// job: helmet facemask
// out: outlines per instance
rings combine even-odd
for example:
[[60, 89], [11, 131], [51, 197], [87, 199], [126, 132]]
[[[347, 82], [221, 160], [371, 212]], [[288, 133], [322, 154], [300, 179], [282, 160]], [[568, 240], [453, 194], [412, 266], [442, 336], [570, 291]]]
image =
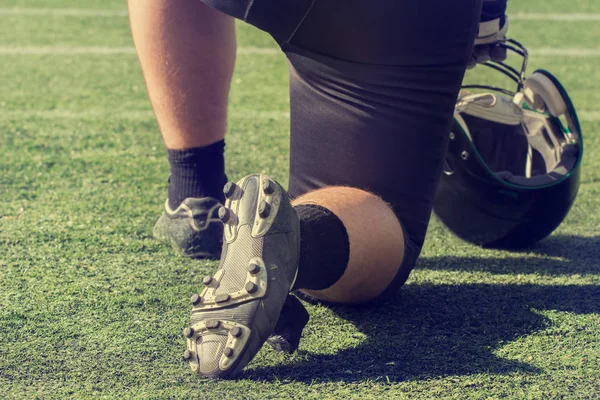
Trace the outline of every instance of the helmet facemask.
[[489, 85], [465, 85], [456, 105], [447, 158], [433, 209], [439, 218], [451, 231], [464, 240], [484, 247], [507, 248], [528, 247], [552, 233], [565, 218], [575, 199], [579, 188], [580, 168], [583, 152], [583, 140], [575, 109], [566, 91], [555, 77], [545, 70], [538, 70], [526, 78], [527, 50], [516, 41], [508, 39], [503, 46], [524, 58], [520, 71], [502, 62], [489, 62], [485, 65], [513, 80], [517, 85], [516, 91]]

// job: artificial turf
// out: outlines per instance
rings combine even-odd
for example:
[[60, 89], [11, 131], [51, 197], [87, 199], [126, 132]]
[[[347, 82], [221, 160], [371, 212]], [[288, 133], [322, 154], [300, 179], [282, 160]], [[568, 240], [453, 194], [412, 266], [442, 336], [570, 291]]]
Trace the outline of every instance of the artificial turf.
[[[485, 250], [460, 242], [433, 218], [422, 259], [407, 284], [386, 307], [341, 308], [307, 305], [311, 316], [298, 353], [285, 357], [265, 347], [238, 380], [215, 381], [194, 377], [181, 356], [185, 346], [181, 333], [189, 318], [189, 295], [198, 291], [203, 276], [215, 269], [217, 262], [185, 260], [151, 238], [151, 228], [165, 200], [168, 165], [130, 38], [123, 0], [0, 0], [0, 398], [160, 398], [247, 399], [441, 398], [494, 399], [600, 398], [600, 200], [600, 78], [598, 46], [600, 3], [584, 0], [532, 0], [510, 3], [511, 35], [532, 49], [530, 72], [541, 66], [554, 72], [568, 89], [581, 115], [586, 147], [579, 198], [568, 217], [555, 234], [527, 252]], [[231, 96], [227, 158], [228, 177], [235, 180], [250, 172], [265, 172], [287, 184], [289, 127], [286, 58], [276, 53], [273, 41], [261, 32], [240, 24], [238, 28], [240, 50]], [[570, 21], [528, 20], [530, 14], [587, 15]], [[580, 49], [574, 56], [551, 55], [548, 50]]]

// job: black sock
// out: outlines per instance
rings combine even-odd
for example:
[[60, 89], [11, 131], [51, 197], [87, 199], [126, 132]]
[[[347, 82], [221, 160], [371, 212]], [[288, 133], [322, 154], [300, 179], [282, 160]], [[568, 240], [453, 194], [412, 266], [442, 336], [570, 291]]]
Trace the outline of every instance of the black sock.
[[225, 173], [224, 158], [225, 141], [223, 140], [207, 146], [180, 150], [168, 150], [168, 156], [170, 167], [169, 187], [168, 191], [169, 207], [174, 211], [184, 199], [189, 198], [213, 197], [224, 203], [224, 197], [222, 190], [227, 180]]
[[310, 204], [304, 204], [294, 208], [300, 219], [301, 248], [298, 274], [293, 289], [302, 289], [319, 290], [328, 288], [338, 281], [345, 271], [349, 260], [349, 240], [347, 232], [341, 220], [329, 210], [321, 206]]

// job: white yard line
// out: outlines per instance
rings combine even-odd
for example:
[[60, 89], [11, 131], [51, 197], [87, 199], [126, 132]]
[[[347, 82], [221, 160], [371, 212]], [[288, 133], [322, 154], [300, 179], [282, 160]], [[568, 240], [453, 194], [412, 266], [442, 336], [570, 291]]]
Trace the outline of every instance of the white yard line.
[[237, 54], [241, 54], [262, 55], [277, 55], [282, 53], [280, 49], [276, 48], [265, 48], [255, 47], [249, 46], [251, 47], [238, 47], [237, 52]]
[[32, 47], [22, 47], [0, 46], [0, 55], [78, 55], [82, 54], [101, 55], [130, 54], [136, 54], [136, 51], [134, 47], [116, 47], [94, 46], [85, 46], [81, 47], [77, 46], [54, 46]]
[[[0, 8], [0, 16], [16, 16], [20, 15], [29, 16], [57, 16], [80, 17], [126, 17], [129, 12], [125, 9], [96, 9], [74, 8], [24, 8], [17, 7], [13, 8]], [[590, 21], [600, 21], [600, 13], [534, 13], [516, 12], [508, 14], [510, 19], [516, 21], [554, 21], [567, 22]]]
[[600, 48], [537, 48], [528, 49], [530, 55], [535, 56], [559, 56], [583, 58], [590, 57], [596, 57], [600, 56]]
[[[0, 119], [17, 119], [36, 118], [56, 120], [61, 119], [93, 119], [97, 118], [108, 119], [121, 119], [130, 120], [153, 119], [154, 115], [152, 111], [109, 111], [93, 110], [80, 112], [66, 110], [44, 111], [26, 110], [22, 111], [16, 110], [4, 110], [0, 109]], [[257, 119], [262, 120], [266, 119], [283, 120], [289, 119], [289, 113], [284, 111], [259, 111], [255, 112], [251, 111], [238, 110], [229, 114], [229, 119]], [[583, 122], [600, 122], [600, 111], [592, 110], [578, 110], [579, 119]]]
[[[0, 107], [0, 119], [20, 119], [35, 118], [55, 120], [63, 119], [67, 120], [88, 119], [114, 119], [135, 120], [154, 119], [154, 114], [151, 110], [146, 111], [142, 110], [130, 111], [93, 110], [83, 111], [59, 110], [44, 110], [40, 111], [32, 110], [2, 110]], [[270, 119], [279, 120], [284, 120], [289, 119], [289, 112], [281, 111], [251, 111], [237, 110], [239, 111], [229, 113], [229, 118], [234, 119], [255, 119], [266, 120]]]
[[[88, 54], [93, 55], [109, 55], [136, 54], [135, 47], [117, 47], [95, 46], [42, 46], [24, 47], [0, 46], [0, 55], [84, 55]], [[600, 57], [600, 48], [532, 48], [528, 50], [532, 56], [564, 56], [581, 58]], [[281, 54], [280, 50], [275, 48], [245, 47], [238, 48], [238, 55], [264, 55], [268, 56]]]
[[124, 9], [111, 10], [93, 9], [61, 8], [0, 8], [0, 16], [17, 16], [21, 15], [26, 16], [59, 16], [82, 17], [124, 17], [128, 16], [128, 11]]
[[[135, 47], [118, 47], [96, 46], [36, 46], [28, 47], [0, 46], [0, 55], [79, 55], [83, 54], [100, 55], [109, 55], [136, 54]], [[237, 54], [244, 55], [274, 55], [281, 54], [280, 50], [276, 48], [240, 47]]]
[[550, 13], [509, 13], [508, 16], [509, 20], [516, 21], [549, 21], [568, 22], [591, 21], [600, 21], [600, 13], [590, 13], [586, 14], [574, 13], [562, 13], [558, 14]]
[[154, 114], [150, 111], [130, 111], [126, 112], [122, 111], [115, 111], [105, 110], [107, 111], [95, 110], [80, 111], [62, 110], [4, 110], [0, 109], [0, 118], [5, 119], [20, 119], [35, 118], [55, 120], [62, 119], [68, 120], [79, 119], [93, 119], [97, 118], [108, 119], [120, 119], [135, 120], [153, 118]]
[[579, 119], [584, 122], [596, 122], [600, 121], [600, 111], [599, 111], [582, 110], [577, 112]]

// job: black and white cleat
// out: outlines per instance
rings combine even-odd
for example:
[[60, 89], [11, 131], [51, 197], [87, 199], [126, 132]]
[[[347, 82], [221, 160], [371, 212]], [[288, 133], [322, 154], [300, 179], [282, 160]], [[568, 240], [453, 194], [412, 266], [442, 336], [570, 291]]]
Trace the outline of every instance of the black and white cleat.
[[274, 350], [285, 353], [293, 353], [298, 349], [303, 330], [309, 320], [309, 314], [301, 302], [296, 296], [290, 294], [287, 299], [284, 305], [278, 322], [267, 342]]
[[192, 297], [191, 326], [184, 330], [187, 343], [184, 359], [189, 362], [193, 371], [203, 376], [219, 378], [231, 377], [238, 373], [249, 363], [272, 333], [297, 274], [300, 244], [299, 221], [284, 189], [272, 179], [264, 175], [249, 175], [235, 184], [229, 182], [224, 189], [226, 199], [225, 206], [219, 210], [219, 216], [224, 224], [223, 247], [219, 269], [213, 276], [204, 278], [205, 289]]
[[185, 257], [196, 258], [208, 258], [217, 259], [221, 253], [223, 229], [223, 224], [217, 214], [222, 204], [216, 199], [208, 197], [204, 198], [186, 198], [176, 210], [171, 210], [167, 200], [165, 204], [163, 213], [153, 228], [153, 236], [160, 241], [172, 245], [176, 252]]

